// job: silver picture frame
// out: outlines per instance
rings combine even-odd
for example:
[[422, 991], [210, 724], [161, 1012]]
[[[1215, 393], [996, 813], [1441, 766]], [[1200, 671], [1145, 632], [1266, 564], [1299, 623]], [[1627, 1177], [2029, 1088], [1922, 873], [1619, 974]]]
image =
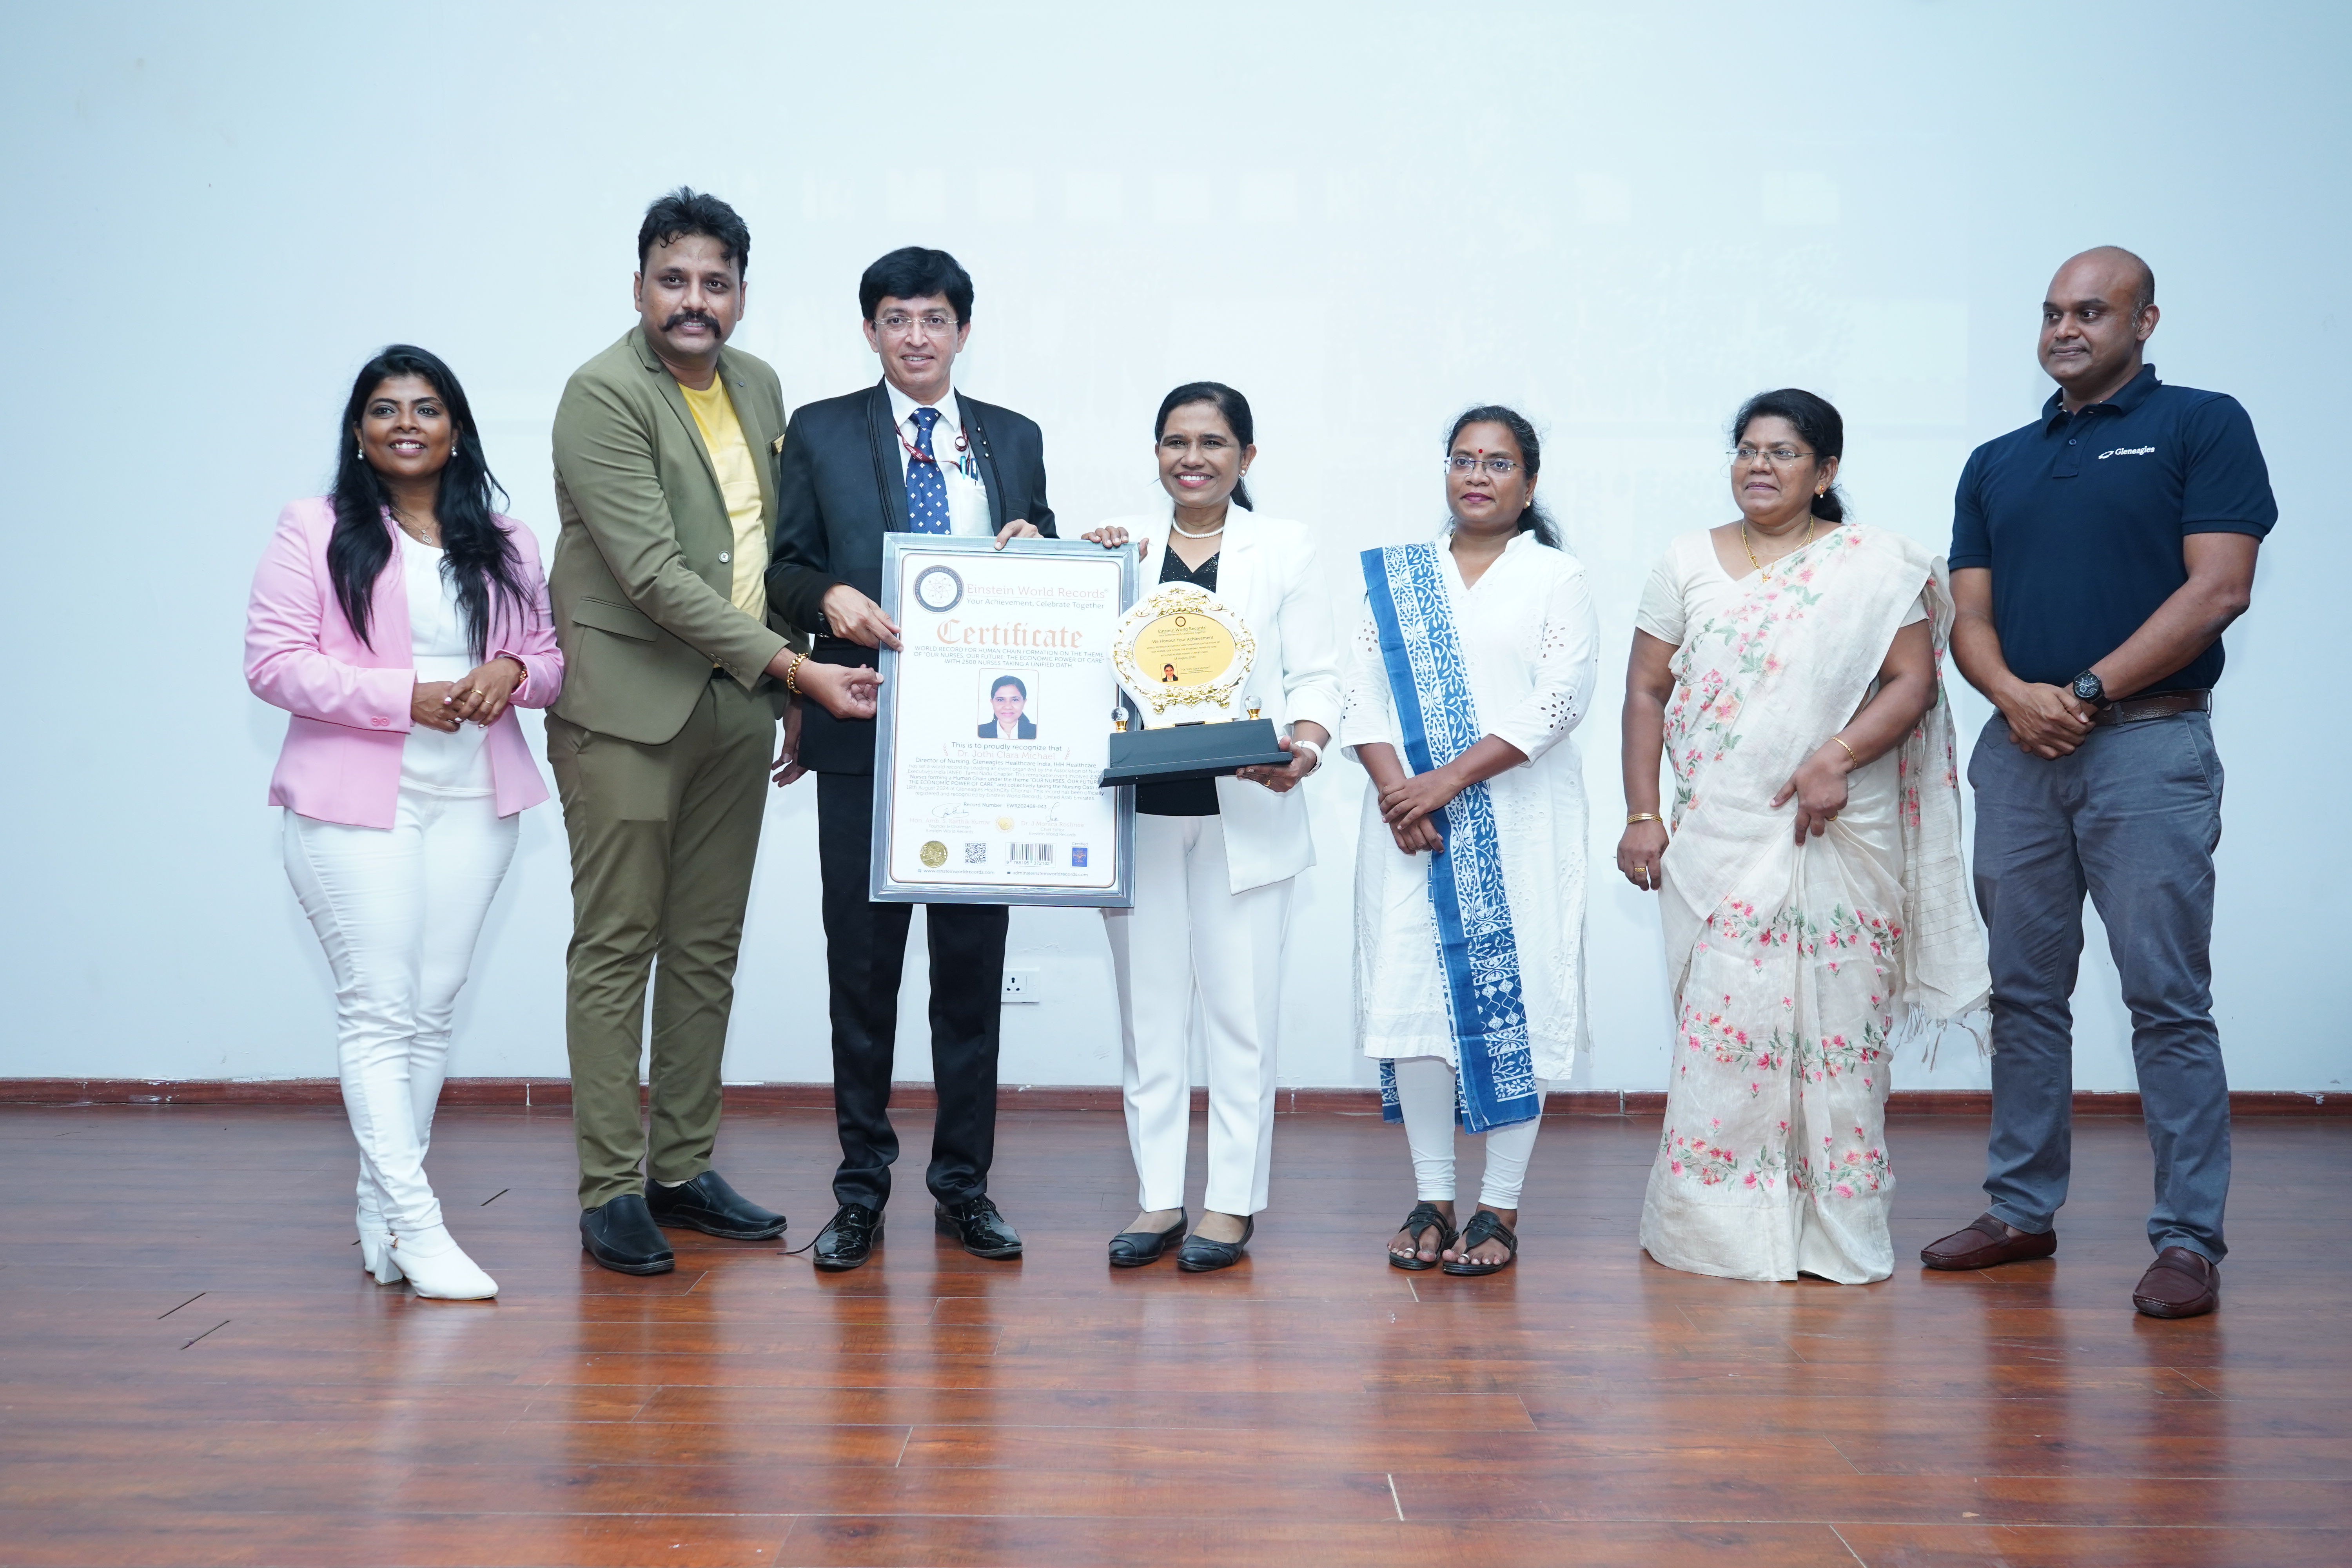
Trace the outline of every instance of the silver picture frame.
[[[901, 652], [881, 648], [878, 667], [884, 680], [877, 701], [869, 897], [886, 902], [998, 904], [1048, 907], [1132, 908], [1134, 900], [1134, 790], [1130, 787], [1114, 788], [1112, 847], [1117, 865], [1107, 887], [1082, 888], [1004, 878], [980, 886], [901, 881], [891, 872], [890, 853], [899, 805], [894, 795], [900, 745]], [[1043, 564], [1056, 558], [1098, 565], [1109, 555], [1119, 563], [1118, 606], [1103, 615], [1100, 637], [1104, 693], [1099, 713], [1085, 721], [1099, 724], [1107, 738], [1112, 728], [1112, 709], [1127, 701], [1112, 666], [1109, 651], [1117, 621], [1135, 602], [1139, 574], [1136, 547], [1131, 543], [1109, 551], [1094, 542], [1038, 538], [1012, 541], [999, 552], [992, 539], [894, 532], [885, 534], [880, 603], [885, 616], [902, 628], [908, 624], [901, 601], [908, 557], [994, 557], [1014, 552]]]

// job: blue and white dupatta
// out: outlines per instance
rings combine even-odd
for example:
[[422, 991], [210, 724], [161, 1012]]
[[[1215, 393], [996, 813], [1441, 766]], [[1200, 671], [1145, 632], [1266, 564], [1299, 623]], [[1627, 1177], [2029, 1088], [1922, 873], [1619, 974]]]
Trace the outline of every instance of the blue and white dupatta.
[[[1457, 1058], [1457, 1119], [1472, 1133], [1524, 1121], [1541, 1113], [1542, 1097], [1533, 1068], [1516, 934], [1506, 889], [1503, 858], [1490, 790], [1483, 781], [1466, 787], [1440, 814], [1446, 849], [1429, 859], [1428, 886]], [[1431, 542], [1362, 552], [1362, 570], [1407, 760], [1416, 774], [1445, 766], [1484, 735], [1471, 695], [1463, 645], [1454, 621], [1444, 543]], [[1392, 1061], [1383, 1061], [1381, 1075], [1383, 1120], [1401, 1121]]]

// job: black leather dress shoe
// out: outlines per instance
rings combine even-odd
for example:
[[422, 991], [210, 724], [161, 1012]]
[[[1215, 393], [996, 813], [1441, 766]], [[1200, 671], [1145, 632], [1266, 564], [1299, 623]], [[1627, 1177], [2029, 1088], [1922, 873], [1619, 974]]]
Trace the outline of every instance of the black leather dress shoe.
[[937, 1233], [955, 1237], [968, 1253], [987, 1259], [1008, 1259], [1021, 1257], [1024, 1244], [1017, 1233], [989, 1198], [981, 1194], [953, 1205], [937, 1205], [934, 1209]]
[[1135, 1268], [1157, 1261], [1170, 1247], [1181, 1240], [1187, 1227], [1188, 1216], [1181, 1208], [1172, 1226], [1163, 1232], [1156, 1233], [1146, 1231], [1124, 1232], [1113, 1237], [1108, 1245], [1108, 1262], [1114, 1268]]
[[595, 1263], [614, 1271], [640, 1276], [668, 1272], [675, 1268], [675, 1255], [651, 1214], [642, 1194], [626, 1193], [581, 1215], [580, 1225], [583, 1247]]
[[1219, 1242], [1195, 1235], [1186, 1237], [1177, 1258], [1179, 1268], [1185, 1271], [1212, 1271], [1232, 1267], [1240, 1260], [1254, 1232], [1254, 1216], [1245, 1217], [1244, 1233], [1238, 1240], [1232, 1242]]
[[657, 1225], [688, 1226], [712, 1236], [731, 1239], [756, 1240], [774, 1237], [786, 1230], [786, 1216], [755, 1205], [740, 1195], [713, 1169], [673, 1188], [648, 1178], [644, 1194], [647, 1206]]
[[883, 1238], [883, 1219], [878, 1211], [862, 1205], [844, 1204], [812, 1244], [812, 1262], [820, 1270], [843, 1271], [856, 1268], [866, 1263]]

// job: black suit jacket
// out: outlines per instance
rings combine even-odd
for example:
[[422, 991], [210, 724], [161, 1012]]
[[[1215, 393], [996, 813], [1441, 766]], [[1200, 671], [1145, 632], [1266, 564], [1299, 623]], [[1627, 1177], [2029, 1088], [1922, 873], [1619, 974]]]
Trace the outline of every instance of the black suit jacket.
[[[771, 608], [791, 624], [815, 635], [812, 658], [831, 664], [877, 664], [877, 652], [828, 635], [820, 610], [824, 592], [845, 583], [879, 602], [884, 533], [907, 531], [906, 489], [887, 384], [879, 382], [865, 391], [806, 405], [791, 416], [778, 463], [778, 501], [774, 547], [766, 580]], [[960, 418], [973, 445], [994, 528], [1024, 518], [1047, 537], [1055, 536], [1038, 426], [1017, 413], [956, 393]], [[817, 773], [871, 773], [875, 742], [874, 721], [841, 721], [812, 701], [804, 705], [800, 759]]]
[[[1018, 721], [1015, 739], [1025, 741], [1036, 739], [1035, 724], [1024, 716]], [[985, 740], [997, 738], [997, 724], [992, 721], [977, 725], [977, 738]]]

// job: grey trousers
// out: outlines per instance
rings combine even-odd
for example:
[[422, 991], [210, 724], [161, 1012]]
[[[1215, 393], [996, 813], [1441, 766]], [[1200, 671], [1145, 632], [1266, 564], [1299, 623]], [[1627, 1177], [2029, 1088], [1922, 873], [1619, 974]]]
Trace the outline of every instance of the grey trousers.
[[2084, 942], [2082, 903], [2086, 890], [2104, 921], [2133, 1025], [2133, 1053], [2154, 1165], [2154, 1205], [2147, 1232], [2154, 1248], [2182, 1245], [2218, 1262], [2226, 1255], [2222, 1233], [2231, 1162], [2227, 1077], [2211, 1010], [2210, 947], [2223, 777], [2206, 714], [2193, 712], [2095, 730], [2075, 752], [2053, 762], [2018, 751], [1998, 714], [1979, 736], [1968, 766], [1977, 807], [1975, 886], [1989, 931], [1992, 994], [1992, 1122], [1986, 1185], [1993, 1215], [2023, 1231], [2048, 1232], [2067, 1194], [2071, 1163], [2072, 998]]

